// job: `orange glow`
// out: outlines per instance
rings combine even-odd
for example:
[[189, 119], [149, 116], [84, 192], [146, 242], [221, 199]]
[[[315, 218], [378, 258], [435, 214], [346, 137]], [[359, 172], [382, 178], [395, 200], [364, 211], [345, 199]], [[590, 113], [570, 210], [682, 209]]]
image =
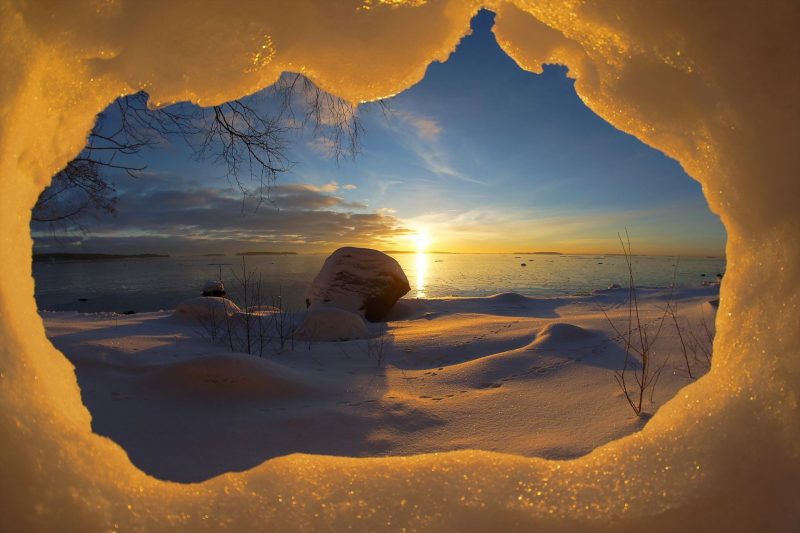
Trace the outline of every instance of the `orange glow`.
[[415, 263], [416, 287], [416, 298], [426, 298], [425, 283], [428, 264], [428, 255], [423, 252], [419, 252], [416, 254]]
[[415, 234], [410, 236], [411, 240], [413, 243], [415, 251], [419, 254], [426, 252], [428, 248], [431, 243], [431, 239], [429, 233], [425, 230], [420, 230]]

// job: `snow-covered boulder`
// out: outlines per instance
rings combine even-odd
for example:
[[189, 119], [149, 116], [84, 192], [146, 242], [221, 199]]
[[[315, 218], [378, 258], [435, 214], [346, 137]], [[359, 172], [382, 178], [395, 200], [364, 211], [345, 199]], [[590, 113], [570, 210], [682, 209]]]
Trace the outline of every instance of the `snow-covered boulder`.
[[202, 293], [202, 296], [222, 297], [226, 294], [224, 286], [222, 282], [215, 280], [207, 281], [204, 285]]
[[363, 248], [345, 247], [337, 250], [327, 258], [321, 270], [314, 280], [307, 294], [306, 303], [308, 307], [319, 304], [340, 308], [360, 315], [373, 322], [383, 320], [397, 300], [410, 290], [408, 279], [397, 261], [380, 251]]
[[296, 333], [296, 338], [304, 340], [321, 341], [340, 341], [364, 339], [368, 337], [369, 333], [363, 318], [358, 314], [342, 309], [321, 304], [314, 304], [306, 313], [305, 318]]
[[181, 319], [194, 322], [202, 322], [210, 320], [222, 320], [227, 316], [231, 316], [242, 311], [234, 302], [225, 298], [217, 297], [196, 297], [184, 301], [179, 304], [172, 316]]

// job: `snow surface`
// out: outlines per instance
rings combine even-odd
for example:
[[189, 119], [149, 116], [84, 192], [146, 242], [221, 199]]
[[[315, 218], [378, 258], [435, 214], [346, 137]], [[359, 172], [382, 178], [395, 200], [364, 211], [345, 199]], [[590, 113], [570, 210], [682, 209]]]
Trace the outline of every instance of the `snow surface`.
[[364, 339], [368, 337], [369, 333], [363, 318], [358, 314], [341, 309], [320, 304], [313, 304], [304, 315], [297, 334], [300, 339], [316, 341], [330, 341]]
[[[800, 388], [800, 256], [798, 199], [800, 88], [797, 2], [642, 2], [607, 0], [600, 2], [447, 0], [252, 2], [143, 3], [138, 2], [2, 2], [0, 9], [0, 250], [4, 251], [0, 279], [0, 490], [4, 530], [110, 530], [437, 530], [788, 531], [800, 524], [800, 426], [797, 399]], [[299, 454], [273, 459], [242, 473], [222, 475], [199, 484], [162, 483], [138, 469], [119, 445], [93, 433], [72, 366], [48, 341], [34, 302], [31, 269], [30, 208], [52, 175], [81, 150], [96, 115], [118, 96], [146, 88], [157, 105], [186, 99], [207, 105], [239, 97], [271, 84], [283, 69], [304, 72], [325, 89], [356, 102], [395, 94], [420, 80], [431, 61], [444, 59], [468, 29], [469, 19], [482, 4], [498, 12], [495, 30], [502, 47], [523, 67], [536, 72], [545, 61], [567, 64], [583, 102], [612, 124], [676, 159], [701, 185], [712, 210], [719, 214], [728, 231], [727, 266], [717, 318], [712, 371], [663, 405], [642, 431], [607, 444], [574, 461], [551, 461], [478, 450], [370, 460]]]
[[[47, 312], [43, 315], [48, 336], [75, 366], [83, 400], [92, 413], [92, 430], [121, 444], [135, 465], [159, 479], [196, 483], [226, 472], [246, 470], [268, 459], [297, 452], [358, 457], [417, 454], [466, 449], [477, 449], [556, 459], [576, 458], [603, 444], [643, 428], [645, 419], [635, 416], [615, 383], [614, 371], [621, 369], [625, 359], [622, 342], [602, 311], [621, 328], [627, 321], [626, 289], [593, 296], [539, 299], [508, 293], [493, 297], [402, 301], [405, 317], [383, 325], [373, 324], [371, 337], [361, 316], [336, 308], [313, 308], [306, 314], [304, 327], [320, 326], [301, 338], [339, 342], [300, 342], [282, 347], [276, 337], [260, 357], [231, 353], [224, 341], [214, 346], [197, 326], [166, 312], [126, 316]], [[654, 347], [656, 367], [668, 358], [650, 412], [691, 381], [684, 368], [677, 331], [668, 323]], [[691, 327], [700, 332], [702, 317], [713, 324], [714, 309], [708, 302], [719, 294], [715, 287], [682, 291], [677, 303], [686, 337]], [[656, 323], [672, 292], [650, 289], [639, 294], [645, 323]], [[358, 322], [355, 335], [348, 318]]]

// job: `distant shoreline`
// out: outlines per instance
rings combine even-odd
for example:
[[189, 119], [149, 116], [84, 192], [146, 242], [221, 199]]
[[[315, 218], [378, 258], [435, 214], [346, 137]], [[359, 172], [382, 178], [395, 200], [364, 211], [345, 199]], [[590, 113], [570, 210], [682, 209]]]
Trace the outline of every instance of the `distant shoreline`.
[[265, 256], [282, 255], [298, 255], [298, 252], [280, 251], [253, 251], [251, 252], [238, 252], [234, 255], [239, 256], [260, 256], [267, 255]]
[[538, 251], [534, 252], [513, 252], [513, 254], [520, 255], [565, 255], [565, 254], [561, 252], [549, 251]]
[[59, 262], [82, 261], [102, 261], [128, 259], [170, 258], [169, 255], [147, 253], [141, 254], [111, 254], [89, 253], [43, 253], [32, 255], [33, 262]]

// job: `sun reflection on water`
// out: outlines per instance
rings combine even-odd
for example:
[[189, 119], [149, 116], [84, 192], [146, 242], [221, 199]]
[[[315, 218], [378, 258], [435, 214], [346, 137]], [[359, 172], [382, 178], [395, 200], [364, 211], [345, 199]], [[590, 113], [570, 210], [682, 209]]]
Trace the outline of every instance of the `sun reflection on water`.
[[425, 287], [426, 276], [428, 265], [428, 254], [421, 252], [417, 252], [415, 260], [416, 282], [416, 298], [426, 298]]

